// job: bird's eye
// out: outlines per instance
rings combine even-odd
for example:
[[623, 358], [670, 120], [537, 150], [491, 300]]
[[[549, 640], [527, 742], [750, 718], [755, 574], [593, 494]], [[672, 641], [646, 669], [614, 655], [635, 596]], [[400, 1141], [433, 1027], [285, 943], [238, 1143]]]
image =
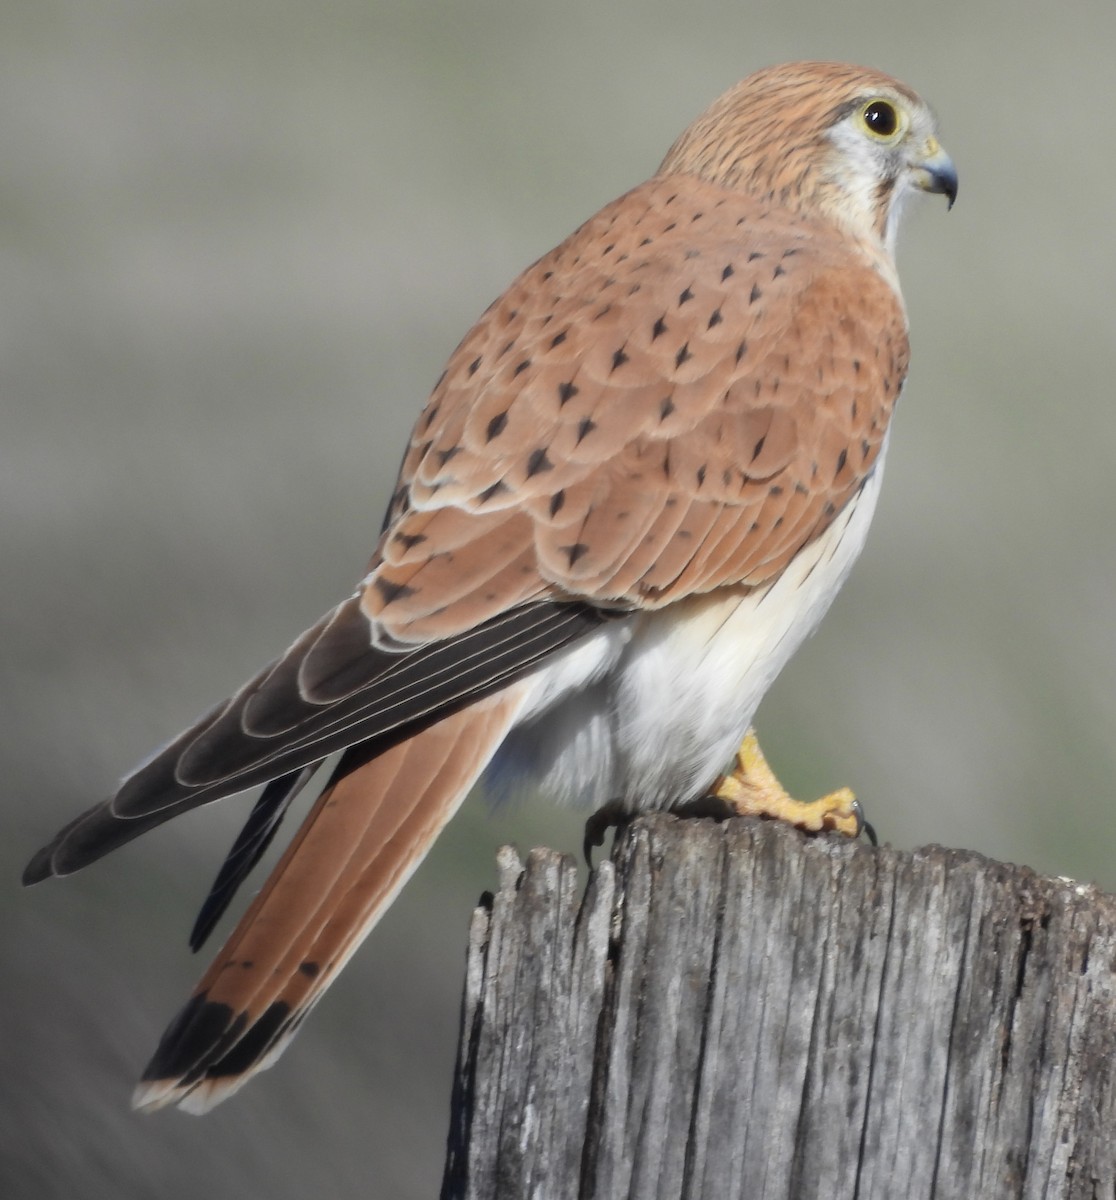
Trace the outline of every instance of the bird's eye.
[[894, 105], [888, 101], [876, 98], [872, 100], [865, 105], [861, 113], [861, 118], [864, 125], [869, 132], [877, 137], [885, 139], [891, 138], [899, 128], [900, 120], [899, 115]]

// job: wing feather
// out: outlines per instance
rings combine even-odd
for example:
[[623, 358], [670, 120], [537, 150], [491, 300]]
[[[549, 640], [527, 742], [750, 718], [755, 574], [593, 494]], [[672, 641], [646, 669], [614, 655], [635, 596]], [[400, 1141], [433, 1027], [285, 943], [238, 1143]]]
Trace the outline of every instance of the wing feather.
[[28, 880], [76, 869], [180, 811], [291, 773], [359, 741], [382, 750], [525, 674], [548, 655], [591, 631], [612, 611], [668, 604], [695, 592], [768, 582], [842, 510], [874, 468], [907, 359], [905, 315], [890, 282], [853, 246], [748, 196], [687, 176], [659, 176], [610, 205], [513, 283], [456, 350], [415, 429], [376, 556], [362, 589], [303, 635], [287, 653], [128, 778], [114, 798], [72, 822], [28, 867]]
[[[609, 615], [582, 604], [547, 604], [510, 611], [455, 639], [383, 657], [384, 669], [363, 689], [337, 702], [322, 705], [273, 739], [246, 736], [235, 719], [252, 693], [251, 684], [184, 734], [123, 783], [115, 796], [77, 817], [31, 860], [24, 881], [32, 884], [52, 874], [69, 874], [178, 814], [297, 770], [355, 743], [367, 743], [371, 752], [382, 752], [442, 718], [498, 690], [530, 671], [541, 659], [597, 628]], [[194, 783], [183, 782], [178, 763], [197, 746], [191, 765]], [[270, 668], [259, 678], [288, 679]]]
[[257, 800], [244, 827], [226, 857], [197, 916], [189, 940], [191, 950], [196, 952], [203, 946], [243, 882], [264, 854], [276, 835], [289, 806], [312, 776], [318, 764], [311, 764], [301, 769], [271, 781]]

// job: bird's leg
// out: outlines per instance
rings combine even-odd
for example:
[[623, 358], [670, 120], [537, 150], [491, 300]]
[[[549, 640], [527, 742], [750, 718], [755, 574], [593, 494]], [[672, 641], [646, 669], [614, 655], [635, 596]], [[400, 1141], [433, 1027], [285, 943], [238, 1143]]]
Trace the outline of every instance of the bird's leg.
[[711, 790], [711, 795], [738, 815], [748, 815], [781, 820], [807, 832], [835, 831], [854, 839], [865, 831], [872, 843], [876, 844], [875, 831], [864, 819], [860, 804], [849, 787], [841, 788], [812, 802], [799, 801], [789, 795], [770, 767], [760, 747], [754, 730], [750, 728], [737, 752], [735, 766], [731, 773], [720, 778]]
[[591, 815], [586, 821], [584, 830], [583, 851], [586, 863], [591, 869], [593, 849], [602, 846], [609, 829], [617, 828], [631, 817], [631, 813], [620, 800], [612, 800]]
[[[872, 845], [878, 845], [874, 828], [864, 817], [862, 808], [851, 789], [844, 787], [811, 802], [800, 801], [789, 795], [766, 760], [753, 729], [749, 729], [736, 754], [736, 765], [730, 774], [721, 776], [706, 795], [677, 806], [671, 810], [682, 817], [710, 817], [719, 821], [736, 816], [753, 816], [784, 821], [806, 833], [833, 831], [854, 839], [865, 833]], [[623, 824], [635, 814], [619, 800], [613, 800], [590, 816], [585, 825], [583, 847], [586, 863], [592, 868], [592, 850], [602, 845], [608, 831]]]

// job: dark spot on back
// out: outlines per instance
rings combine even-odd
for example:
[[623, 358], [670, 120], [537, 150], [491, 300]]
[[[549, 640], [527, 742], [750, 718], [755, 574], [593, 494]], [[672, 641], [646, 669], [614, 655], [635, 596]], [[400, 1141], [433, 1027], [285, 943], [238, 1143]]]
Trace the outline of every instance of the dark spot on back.
[[507, 490], [507, 484], [502, 480], [498, 480], [478, 494], [479, 503], [486, 503], [492, 499], [501, 492]]
[[552, 469], [553, 465], [547, 456], [546, 448], [538, 448], [532, 452], [527, 461], [526, 477], [530, 478], [535, 475]]
[[407, 598], [415, 594], [415, 590], [406, 584], [398, 583], [386, 578], [382, 575], [378, 575], [374, 582], [374, 587], [381, 597], [384, 604], [388, 605], [397, 600]]

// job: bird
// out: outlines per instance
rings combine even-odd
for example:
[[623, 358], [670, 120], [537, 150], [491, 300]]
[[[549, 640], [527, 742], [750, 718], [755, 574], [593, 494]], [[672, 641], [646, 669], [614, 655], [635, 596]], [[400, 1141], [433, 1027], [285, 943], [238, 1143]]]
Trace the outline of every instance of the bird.
[[416, 421], [368, 570], [356, 588], [272, 663], [126, 777], [114, 795], [71, 821], [26, 867], [25, 883], [70, 874], [181, 812], [264, 785], [199, 915], [190, 943], [198, 949], [278, 830], [287, 807], [325, 761], [341, 754], [292, 841], [159, 1044], [135, 1094], [136, 1107], [206, 1112], [275, 1060], [470, 792], [498, 802], [525, 795], [619, 817], [717, 799], [734, 812], [766, 812], [814, 829], [860, 830], [859, 810], [847, 789], [799, 806], [768, 769], [752, 730], [756, 707], [784, 665], [822, 618], [863, 546], [880, 488], [891, 417], [909, 369], [908, 324], [895, 266], [896, 231], [906, 199], [918, 190], [956, 200], [958, 179], [929, 108], [910, 88], [880, 71], [839, 62], [798, 62], [760, 69], [724, 93], [678, 137], [654, 175], [604, 207], [509, 284], [456, 347]]

